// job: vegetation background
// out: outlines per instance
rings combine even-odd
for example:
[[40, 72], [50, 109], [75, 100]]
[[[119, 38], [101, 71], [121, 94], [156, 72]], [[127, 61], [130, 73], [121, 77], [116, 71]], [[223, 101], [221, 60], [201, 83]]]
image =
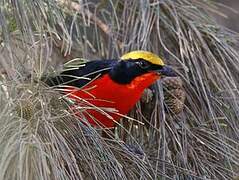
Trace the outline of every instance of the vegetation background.
[[[222, 0], [218, 0], [219, 3], [223, 3], [221, 4], [225, 6], [221, 6], [220, 10], [225, 16], [226, 17], [219, 16], [215, 16], [217, 22], [223, 25], [228, 28], [237, 32], [239, 32], [239, 26], [237, 22], [238, 18], [239, 2], [239, 1], [235, 0], [224, 1]], [[226, 6], [227, 8], [224, 7]], [[228, 8], [229, 6], [229, 10]], [[231, 11], [230, 9], [231, 7]]]
[[[239, 170], [239, 124], [238, 120], [239, 112], [239, 101], [238, 97], [239, 73], [238, 34], [217, 24], [213, 17], [222, 16], [224, 11], [228, 13], [230, 9], [214, 1], [208, 0], [127, 0], [102, 0], [98, 1], [90, 0], [79, 1], [63, 0], [5, 0], [0, 2], [0, 38], [1, 42], [0, 59], [0, 180], [22, 179], [26, 180], [37, 179], [169, 179], [229, 179], [238, 178]], [[136, 49], [148, 50], [158, 54], [176, 69], [183, 82], [186, 95], [186, 100], [183, 112], [177, 115], [164, 106], [164, 100], [163, 87], [160, 81], [151, 87], [154, 96], [149, 103], [139, 102], [136, 107], [125, 121], [129, 122], [126, 127], [121, 124], [118, 128], [115, 140], [107, 140], [100, 137], [99, 130], [83, 125], [69, 108], [70, 102], [65, 100], [61, 94], [45, 86], [40, 80], [42, 76], [62, 69], [62, 64], [76, 57], [82, 57], [88, 59], [120, 57], [123, 53]], [[80, 106], [78, 111], [85, 111]]]

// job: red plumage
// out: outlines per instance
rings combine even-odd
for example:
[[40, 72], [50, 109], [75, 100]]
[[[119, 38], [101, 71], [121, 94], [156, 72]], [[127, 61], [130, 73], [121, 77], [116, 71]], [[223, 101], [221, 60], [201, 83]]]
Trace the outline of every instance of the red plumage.
[[[121, 117], [120, 114], [125, 115], [129, 112], [140, 98], [145, 88], [151, 85], [156, 80], [160, 77], [156, 72], [148, 72], [148, 73], [141, 75], [137, 77], [128, 84], [120, 84], [114, 81], [110, 78], [108, 74], [104, 74], [103, 76], [99, 77], [83, 87], [79, 89], [73, 87], [67, 89], [67, 92], [71, 91], [67, 96], [76, 100], [77, 106], [81, 107], [77, 113], [80, 117], [81, 112], [85, 116], [90, 124], [97, 127], [98, 126], [106, 128], [110, 128], [114, 127]], [[107, 112], [106, 108], [113, 108], [119, 112], [117, 113]], [[100, 109], [98, 110], [92, 106], [95, 106]], [[83, 106], [87, 109], [81, 110]]]

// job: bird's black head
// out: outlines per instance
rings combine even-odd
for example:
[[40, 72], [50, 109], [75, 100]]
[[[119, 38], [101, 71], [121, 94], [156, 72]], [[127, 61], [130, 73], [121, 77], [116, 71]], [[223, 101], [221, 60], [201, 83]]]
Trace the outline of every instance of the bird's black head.
[[144, 59], [138, 58], [140, 59], [136, 59], [122, 60], [120, 61], [116, 64], [113, 67], [110, 71], [109, 74], [112, 80], [113, 80], [118, 83], [123, 84], [128, 84], [134, 79], [137, 77], [150, 72], [153, 72], [159, 75], [174, 76], [176, 75], [172, 69], [167, 66], [163, 65], [154, 64]]
[[113, 80], [118, 83], [123, 84], [127, 84], [131, 82], [132, 80], [138, 76], [142, 75], [154, 69], [162, 68], [160, 67], [156, 67], [150, 63], [142, 59], [137, 59], [139, 60], [126, 60], [128, 61], [121, 60], [116, 64], [115, 64], [111, 70], [110, 69], [109, 75], [111, 78]]

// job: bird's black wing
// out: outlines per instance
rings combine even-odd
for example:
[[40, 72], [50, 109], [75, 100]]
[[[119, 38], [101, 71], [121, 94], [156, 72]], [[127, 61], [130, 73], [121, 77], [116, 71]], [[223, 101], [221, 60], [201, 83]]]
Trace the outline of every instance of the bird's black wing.
[[92, 80], [101, 76], [104, 74], [108, 73], [111, 69], [117, 62], [117, 60], [92, 60], [94, 61], [90, 61], [83, 63], [81, 63], [78, 67], [74, 66], [69, 66], [69, 64], [67, 64], [67, 68], [62, 72], [58, 75], [51, 77], [44, 78], [44, 82], [50, 86], [60, 86], [64, 85], [73, 86], [80, 88], [88, 83]]

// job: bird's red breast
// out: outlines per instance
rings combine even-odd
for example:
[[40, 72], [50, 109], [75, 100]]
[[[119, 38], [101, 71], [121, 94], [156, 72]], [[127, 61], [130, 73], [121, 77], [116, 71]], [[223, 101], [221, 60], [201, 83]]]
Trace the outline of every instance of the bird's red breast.
[[[133, 107], [139, 99], [145, 88], [149, 86], [156, 80], [160, 77], [156, 72], [150, 72], [145, 74], [144, 74], [137, 77], [128, 84], [120, 84], [115, 82], [106, 74], [92, 81], [88, 84], [80, 89], [73, 88], [69, 88], [68, 91], [70, 90], [68, 97], [75, 99], [79, 108], [79, 112], [76, 112], [80, 115], [84, 115], [89, 123], [94, 126], [98, 126], [106, 128], [110, 128], [114, 127], [119, 120], [122, 115], [126, 115]], [[117, 113], [107, 111], [107, 109], [112, 109], [112, 108], [119, 112]]]

